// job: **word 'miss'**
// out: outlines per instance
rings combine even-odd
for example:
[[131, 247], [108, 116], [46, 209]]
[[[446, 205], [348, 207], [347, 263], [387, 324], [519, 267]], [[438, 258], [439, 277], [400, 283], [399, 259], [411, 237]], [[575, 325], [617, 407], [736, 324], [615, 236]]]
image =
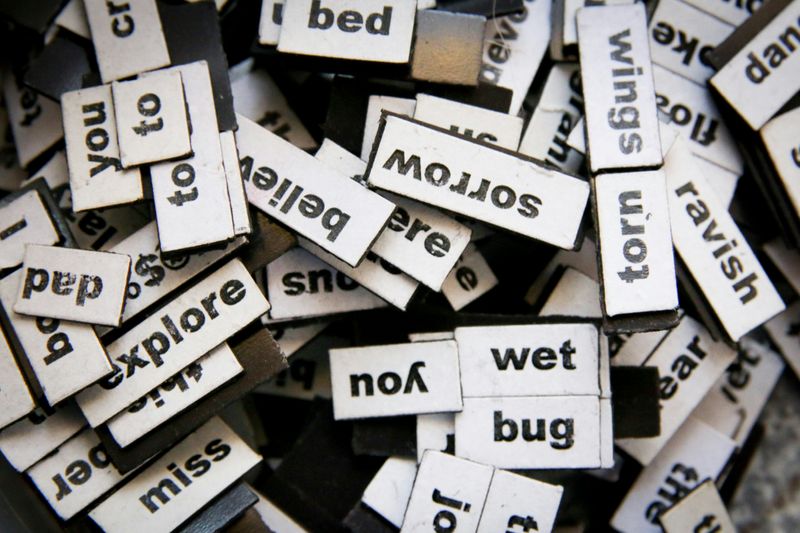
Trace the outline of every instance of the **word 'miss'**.
[[377, 137], [377, 149], [373, 151], [365, 176], [376, 187], [498, 226], [567, 249], [575, 248], [582, 217], [589, 197], [588, 184], [570, 175], [546, 168], [534, 160], [458, 136], [450, 132], [400, 116], [385, 113]]
[[[372, 417], [459, 411], [462, 406], [457, 347], [454, 341], [437, 341], [367, 347], [334, 349], [330, 351], [330, 365], [335, 420]], [[380, 396], [380, 401], [375, 401], [375, 396]]]
[[113, 359], [114, 372], [102, 381], [79, 394], [76, 401], [93, 428], [127, 407], [170, 377], [217, 346], [234, 333], [269, 310], [269, 305], [242, 263], [234, 259], [173, 300], [107, 347], [107, 351]]
[[[249, 202], [351, 266], [357, 266], [384, 227], [394, 208], [393, 204], [361, 186], [291, 144], [246, 118], [238, 115], [239, 130], [235, 133], [239, 150], [242, 174]], [[270, 154], [266, 160], [264, 154]]]
[[762, 324], [785, 308], [784, 304], [734, 220], [716, 196], [714, 190], [699, 172], [684, 141], [678, 137], [667, 155], [665, 163], [673, 241], [676, 249], [716, 314], [724, 329], [733, 341], [737, 341], [747, 332]]
[[193, 433], [140, 473], [91, 512], [90, 517], [104, 530], [136, 533], [144, 528], [155, 530], [171, 530], [175, 528], [243, 475], [261, 460], [239, 437], [218, 418], [214, 418]]
[[[327, 1], [324, 6], [321, 0], [300, 0], [287, 3], [283, 9], [281, 27], [278, 42], [278, 51], [318, 56], [391, 63], [407, 63], [409, 58], [416, 12], [416, 1], [386, 0], [380, 3], [368, 0], [347, 0]], [[379, 11], [372, 12], [380, 4]]]
[[578, 31], [582, 83], [584, 88], [591, 87], [592, 91], [584, 93], [589, 162], [593, 173], [613, 169], [659, 167], [662, 161], [645, 11], [643, 4], [586, 7], [579, 10], [576, 18]]

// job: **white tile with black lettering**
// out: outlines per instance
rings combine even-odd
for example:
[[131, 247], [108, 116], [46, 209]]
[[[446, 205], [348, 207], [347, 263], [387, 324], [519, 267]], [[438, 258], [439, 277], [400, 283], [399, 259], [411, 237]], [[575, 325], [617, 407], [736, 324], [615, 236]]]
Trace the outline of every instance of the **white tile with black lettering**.
[[458, 311], [485, 294], [497, 285], [499, 281], [486, 260], [477, 248], [471, 245], [464, 252], [450, 272], [442, 285], [441, 291], [454, 310]]
[[728, 366], [735, 360], [736, 352], [722, 341], [715, 342], [708, 331], [698, 322], [688, 316], [684, 316], [680, 324], [670, 332], [644, 364], [658, 368], [660, 379], [660, 435], [656, 437], [631, 439], [618, 439], [615, 443], [642, 464], [649, 464], [709, 391]]
[[60, 238], [46, 207], [37, 190], [29, 190], [0, 209], [0, 269], [10, 268], [19, 265], [23, 260], [26, 244], [52, 245], [57, 243]]
[[800, 54], [793, 54], [794, 45], [786, 41], [786, 36], [800, 32], [800, 4], [790, 1], [785, 7], [726, 63], [710, 80], [711, 85], [731, 105], [753, 130], [758, 130], [795, 94], [800, 86]]
[[244, 243], [244, 239], [236, 239], [230, 242], [223, 248], [217, 248], [165, 257], [161, 253], [156, 222], [150, 222], [109, 250], [118, 254], [126, 254], [132, 258], [125, 305], [122, 316], [124, 322], [190, 280], [195, 276], [233, 252]]
[[691, 151], [695, 154], [738, 175], [743, 172], [743, 161], [735, 142], [706, 86], [692, 82], [655, 64], [653, 70], [656, 92], [656, 99], [660, 110], [669, 115], [671, 129], [681, 132]]
[[76, 212], [97, 208], [129, 203], [143, 199], [144, 193], [140, 170], [136, 168], [123, 169], [120, 157], [117, 128], [110, 85], [101, 85], [64, 93], [61, 98], [72, 206]]
[[351, 266], [359, 264], [393, 212], [393, 204], [291, 144], [244, 117], [238, 116], [239, 128], [235, 134], [242, 163], [242, 173], [249, 202], [277, 220], [283, 223]]
[[377, 148], [372, 154], [367, 172], [369, 183], [373, 186], [470, 217], [562, 248], [573, 249], [576, 245], [578, 231], [589, 196], [589, 184], [570, 175], [547, 168], [523, 156], [491, 147], [415, 121], [394, 115], [386, 115]]
[[438, 341], [388, 345], [331, 349], [330, 360], [334, 415], [335, 420], [402, 415], [460, 411], [462, 407], [461, 385], [458, 379], [459, 374], [458, 351], [455, 341]]
[[156, 2], [155, 0], [139, 0], [129, 3], [117, 3], [100, 0], [84, 0], [86, 14], [96, 55], [101, 77], [105, 83], [143, 72], [156, 69], [170, 65], [170, 58], [163, 32]]
[[[439, 291], [453, 266], [469, 243], [472, 232], [470, 228], [438, 210], [415, 201], [389, 193], [381, 195], [396, 206], [385, 227], [372, 246], [371, 251], [412, 277], [434, 290]], [[366, 163], [329, 139], [325, 139], [315, 156], [319, 160], [360, 182], [366, 170]]]
[[458, 527], [458, 531], [476, 532], [494, 471], [493, 467], [484, 465], [458, 457], [434, 451], [426, 451], [423, 456], [414, 484], [401, 529], [401, 533], [420, 533], [430, 531], [432, 525], [436, 530], [453, 531]]
[[673, 242], [678, 253], [732, 340], [737, 341], [746, 333], [770, 319], [785, 308], [781, 298], [727, 209], [717, 198], [715, 192], [695, 165], [692, 155], [683, 139], [677, 138], [665, 159], [664, 170], [666, 174]]
[[124, 409], [182, 369], [198, 359], [242, 328], [268, 311], [269, 305], [245, 267], [238, 259], [234, 259], [168, 303], [135, 327], [106, 347], [114, 362], [115, 372], [101, 383], [91, 387], [77, 395], [78, 404], [92, 427], [96, 427]]
[[656, 167], [662, 165], [662, 158], [644, 4], [637, 3], [629, 5], [583, 7], [578, 11], [577, 18], [582, 85], [586, 90], [584, 95], [585, 105], [588, 155], [591, 171], [595, 173], [605, 170]]
[[103, 530], [124, 533], [136, 533], [144, 530], [159, 531], [173, 530], [261, 461], [261, 457], [257, 454], [234, 432], [218, 418], [214, 418], [195, 431], [155, 462], [150, 465], [88, 514]]
[[742, 339], [736, 359], [720, 377], [691, 415], [708, 424], [737, 442], [738, 446], [743, 446], [785, 367], [784, 360], [779, 353], [748, 336]]
[[460, 327], [455, 329], [455, 339], [458, 345], [463, 396], [468, 397], [550, 396], [557, 395], [599, 395], [599, 333], [596, 325], [589, 323], [573, 323], [569, 324], [540, 324], [536, 325]]
[[379, 95], [369, 95], [361, 152], [360, 156], [362, 160], [366, 161], [369, 159], [380, 123], [381, 116], [383, 111], [388, 111], [410, 117], [413, 117], [416, 107], [416, 99], [412, 98], [403, 98]]
[[774, 167], [781, 184], [796, 212], [800, 213], [800, 187], [798, 183], [800, 179], [800, 149], [797, 142], [797, 132], [800, 127], [800, 109], [797, 108], [777, 116], [765, 124], [761, 130], [760, 134], [768, 155]]
[[661, 533], [662, 529], [658, 522], [659, 515], [668, 508], [673, 506], [680, 498], [707, 478], [716, 479], [724, 469], [736, 447], [735, 442], [704, 423], [690, 417], [651, 464], [641, 472], [611, 519], [611, 526], [620, 531], [632, 531], [648, 533]]
[[678, 307], [678, 299], [665, 176], [662, 170], [619, 172], [597, 175], [592, 180], [598, 229], [601, 270], [602, 302], [606, 314], [613, 317], [626, 314], [673, 310]]
[[7, 315], [10, 323], [50, 405], [54, 405], [101, 379], [112, 371], [112, 365], [92, 326], [79, 323], [54, 319], [29, 317], [15, 313], [12, 309], [19, 293], [19, 288], [23, 281], [23, 270], [18, 270], [0, 281], [0, 300]]
[[396, 527], [401, 528], [408, 501], [410, 497], [417, 471], [417, 464], [414, 459], [405, 457], [396, 457], [392, 456], [387, 459], [370, 482], [363, 493], [361, 501]]
[[416, 96], [416, 105], [413, 118], [420, 121], [449, 130], [460, 135], [499, 146], [516, 152], [522, 134], [523, 120], [519, 117], [423, 93]]
[[320, 259], [332, 266], [338, 271], [393, 305], [404, 311], [419, 286], [418, 282], [405, 274], [389, 263], [370, 252], [358, 267], [353, 268], [323, 250], [318, 246], [300, 236], [298, 243], [305, 249]]
[[[0, 330], [0, 399], [4, 407], [0, 416], [0, 427], [4, 427], [33, 411], [36, 406], [11, 349], [4, 334]], [[0, 442], [0, 450], [6, 455], [2, 442]], [[0, 434], [0, 441], [2, 441], [2, 434]], [[9, 462], [15, 463], [9, 458]]]
[[122, 447], [127, 446], [172, 417], [232, 379], [244, 370], [227, 343], [223, 343], [167, 380], [135, 402], [127, 409], [108, 420], [107, 427], [115, 441]]
[[[166, 252], [188, 249], [229, 240], [235, 236], [230, 201], [222, 156], [214, 98], [208, 66], [204, 60], [172, 68], [169, 72], [180, 72], [182, 78], [186, 103], [191, 122], [191, 142], [193, 157], [179, 161], [158, 163], [151, 166], [153, 193], [161, 249]], [[143, 81], [161, 73], [142, 75]]]
[[267, 292], [271, 304], [270, 317], [274, 320], [284, 320], [331, 315], [348, 312], [380, 308], [388, 305], [385, 301], [369, 291], [347, 276], [303, 249], [295, 247], [267, 265]]
[[464, 409], [455, 416], [455, 452], [458, 456], [503, 468], [520, 469], [596, 468], [602, 467], [601, 454], [601, 429], [600, 398], [596, 396], [544, 396], [538, 397], [464, 398]]
[[179, 70], [162, 70], [131, 81], [115, 82], [111, 84], [119, 144], [121, 164], [126, 168], [143, 164], [183, 157], [191, 154], [190, 134], [181, 74]]
[[706, 480], [660, 516], [660, 523], [666, 533], [680, 533], [688, 531], [713, 531], [717, 533], [735, 533], [737, 530], [732, 521], [716, 487], [713, 480]]
[[487, 21], [484, 35], [483, 60], [479, 76], [479, 82], [512, 89], [512, 97], [509, 113], [515, 115], [519, 113], [524, 99], [548, 47], [550, 39], [551, 2], [536, 0], [525, 0], [522, 13], [492, 18]]
[[492, 479], [476, 533], [495, 533], [508, 530], [550, 532], [553, 528], [563, 492], [563, 487], [542, 482], [496, 468]]
[[393, 63], [408, 63], [416, 13], [416, 0], [292, 0], [284, 5], [278, 48], [280, 52], [347, 59]]
[[77, 406], [74, 402], [70, 401], [62, 404], [49, 414], [39, 409], [0, 431], [0, 452], [17, 471], [21, 472], [26, 470], [58, 447], [68, 439], [77, 433], [85, 426], [86, 422]]
[[708, 79], [715, 71], [703, 56], [722, 42], [733, 31], [734, 27], [680, 0], [660, 0], [650, 22], [650, 40], [652, 61], [698, 84], [704, 85]]
[[39, 317], [46, 317], [99, 325], [116, 326], [120, 324], [126, 294], [131, 262], [130, 256], [122, 254], [37, 245], [27, 245], [22, 269], [24, 275], [13, 310], [17, 313]]
[[59, 447], [55, 454], [44, 459], [29, 469], [27, 473], [35, 485], [56, 513], [63, 519], [69, 519], [118, 484], [127, 476], [120, 474], [113, 464], [99, 438], [93, 430], [88, 428]]

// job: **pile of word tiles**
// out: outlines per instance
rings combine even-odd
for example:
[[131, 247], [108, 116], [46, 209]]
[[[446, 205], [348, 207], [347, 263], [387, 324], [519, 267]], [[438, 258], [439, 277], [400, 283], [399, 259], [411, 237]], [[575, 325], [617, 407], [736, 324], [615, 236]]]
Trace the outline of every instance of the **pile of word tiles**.
[[799, 531], [800, 527], [800, 296], [800, 0], [0, 0], [0, 532], [530, 533]]

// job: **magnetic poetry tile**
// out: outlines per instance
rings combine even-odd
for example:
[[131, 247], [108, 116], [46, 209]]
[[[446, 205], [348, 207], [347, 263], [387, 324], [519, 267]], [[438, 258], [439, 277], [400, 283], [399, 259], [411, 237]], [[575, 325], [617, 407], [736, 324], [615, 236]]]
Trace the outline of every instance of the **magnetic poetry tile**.
[[676, 250], [696, 281], [731, 339], [737, 341], [746, 333], [765, 322], [785, 308], [781, 299], [740, 230], [709, 184], [698, 170], [684, 140], [678, 137], [667, 155], [664, 168], [666, 173], [673, 241]]
[[195, 361], [236, 332], [265, 313], [270, 307], [250, 275], [239, 260], [234, 259], [168, 303], [106, 348], [114, 362], [114, 372], [102, 382], [80, 393], [77, 398], [78, 404], [92, 427], [96, 427], [127, 407], [190, 363]]
[[[0, 419], [0, 427], [4, 427], [19, 419], [32, 411], [36, 406], [6, 338], [0, 330], [0, 398], [4, 407]], [[10, 462], [16, 466], [16, 462], [8, 456], [4, 442], [5, 430], [0, 436], [0, 449]]]
[[459, 311], [494, 288], [499, 282], [483, 255], [475, 247], [468, 247], [450, 272], [442, 285], [442, 293], [455, 311]]
[[650, 23], [650, 39], [652, 61], [700, 85], [704, 85], [709, 77], [716, 71], [704, 58], [705, 51], [712, 49], [722, 42], [733, 31], [734, 27], [679, 0], [660, 0]]
[[230, 131], [220, 132], [220, 142], [229, 198], [231, 209], [233, 226], [235, 235], [249, 235], [252, 231], [252, 224], [250, 218], [249, 207], [240, 169], [238, 151], [236, 145], [234, 132]]
[[181, 73], [175, 70], [162, 70], [132, 81], [116, 82], [111, 84], [119, 143], [121, 164], [126, 168], [143, 164], [183, 157], [191, 153], [189, 122], [187, 115]]
[[698, 322], [688, 316], [684, 316], [680, 324], [669, 333], [645, 364], [659, 368], [660, 384], [661, 430], [660, 436], [644, 439], [640, 438], [617, 440], [618, 445], [642, 464], [649, 464], [709, 391], [735, 357], [735, 352], [722, 341], [714, 341], [707, 330]]
[[55, 454], [46, 458], [30, 468], [27, 472], [33, 482], [57, 514], [63, 519], [69, 519], [126, 478], [116, 469], [94, 431], [88, 428], [59, 447]]
[[694, 531], [706, 529], [720, 533], [732, 533], [737, 531], [715, 485], [713, 480], [709, 479], [705, 481], [663, 513], [658, 520], [666, 533], [676, 533], [688, 531]]
[[33, 90], [22, 85], [22, 81], [10, 72], [6, 72], [3, 81], [3, 96], [7, 111], [19, 163], [22, 168], [26, 168], [31, 162], [62, 138], [64, 134], [61, 109], [58, 103], [40, 95]]
[[754, 130], [758, 130], [792, 97], [796, 94], [800, 86], [800, 54], [794, 55], [795, 45], [790, 42], [793, 34], [796, 41], [799, 30], [800, 3], [790, 2], [773, 18], [723, 66], [710, 80], [710, 84], [747, 123]]
[[131, 259], [130, 277], [127, 288], [127, 295], [122, 317], [123, 322], [131, 318], [239, 248], [245, 243], [242, 239], [233, 240], [221, 247], [211, 248], [200, 251], [164, 256], [160, 248], [156, 222], [151, 222], [146, 225], [110, 249], [112, 253], [129, 255]]
[[51, 245], [56, 244], [60, 239], [59, 234], [50, 217], [48, 209], [42, 198], [37, 190], [28, 190], [15, 198], [8, 203], [0, 207], [0, 269], [10, 268], [19, 265], [23, 260], [26, 245], [30, 244]]
[[440, 529], [455, 528], [455, 524], [465, 532], [476, 531], [494, 471], [492, 467], [434, 451], [427, 451], [423, 456], [413, 487], [401, 530], [402, 533], [416, 533], [430, 530], [432, 524]]
[[306, 239], [300, 238], [299, 242], [300, 246], [332, 266], [338, 271], [393, 305], [404, 311], [417, 289], [419, 284], [413, 279], [401, 272], [396, 268], [370, 251], [358, 267], [353, 268], [334, 257]]
[[170, 65], [170, 60], [157, 7], [156, 0], [139, 0], [135, 2], [122, 4], [109, 3], [102, 0], [84, 0], [86, 13], [96, 53], [101, 76], [104, 83], [163, 67]]
[[412, 0], [340, 0], [335, 2], [318, 0], [293, 0], [284, 5], [277, 49], [282, 52], [337, 58], [394, 63], [408, 63], [416, 13], [416, 2]]
[[512, 89], [513, 93], [509, 113], [515, 116], [520, 111], [522, 104], [547, 49], [550, 39], [551, 2], [536, 0], [528, 0], [523, 3], [523, 10], [521, 14], [517, 14], [493, 18], [487, 21], [485, 27], [481, 69], [478, 81]]
[[48, 413], [38, 409], [22, 419], [0, 431], [0, 451], [18, 472], [25, 471], [83, 428], [86, 422], [77, 406], [72, 402], [65, 402], [52, 412]]
[[268, 215], [283, 223], [351, 266], [357, 266], [381, 231], [394, 209], [393, 204], [365, 188], [250, 120], [239, 116], [239, 129], [236, 134], [248, 200]]
[[455, 418], [455, 413], [435, 413], [433, 414], [417, 415], [416, 436], [417, 462], [421, 461], [426, 450], [431, 450], [452, 453], [454, 452]]
[[144, 194], [140, 169], [123, 169], [120, 159], [117, 126], [111, 88], [108, 84], [63, 93], [61, 97], [65, 139], [73, 210], [78, 211], [134, 202], [143, 198]]
[[463, 410], [455, 415], [455, 452], [457, 456], [503, 468], [522, 469], [596, 468], [602, 467], [601, 454], [601, 399], [596, 396], [531, 396], [527, 397], [465, 398]]
[[187, 519], [258, 463], [261, 459], [246, 443], [219, 419], [215, 418], [190, 435], [158, 460], [139, 473], [119, 490], [90, 512], [90, 516], [102, 529], [123, 532], [137, 532], [145, 528], [153, 530], [172, 530]]
[[589, 184], [574, 177], [545, 167], [538, 163], [510, 152], [465, 139], [443, 130], [388, 113], [383, 119], [377, 149], [373, 151], [367, 171], [368, 182], [375, 187], [430, 204], [530, 237], [567, 249], [575, 247], [589, 193]]
[[463, 396], [469, 397], [551, 396], [556, 395], [599, 395], [599, 332], [596, 325], [589, 323], [566, 323], [562, 324], [536, 324], [520, 326], [484, 326], [455, 328], [455, 339], [458, 345]]
[[429, 342], [333, 349], [330, 353], [331, 377], [334, 407], [334, 418], [338, 420], [360, 418], [441, 412], [459, 411], [462, 406], [460, 381], [456, 379], [459, 375], [458, 352], [456, 343], [452, 341]]
[[[777, 352], [748, 336], [742, 339], [736, 359], [720, 377], [691, 415], [705, 422], [736, 441], [739, 446], [743, 446], [784, 369], [784, 358]], [[776, 318], [765, 326], [769, 332], [770, 325]]]
[[235, 104], [236, 113], [248, 118], [269, 129], [274, 133], [281, 136], [299, 148], [306, 150], [314, 148], [318, 145], [289, 104], [278, 86], [265, 70], [253, 69], [243, 76], [236, 79], [231, 80], [231, 89]]
[[417, 95], [413, 118], [417, 120], [443, 128], [464, 136], [482, 141], [515, 151], [519, 145], [524, 121], [519, 117], [465, 104], [422, 93]]
[[706, 478], [716, 479], [723, 470], [736, 447], [733, 441], [704, 423], [690, 417], [681, 427], [654, 461], [641, 472], [611, 519], [611, 526], [620, 531], [630, 531], [660, 533], [662, 529], [658, 523], [658, 516]]
[[362, 497], [362, 502], [379, 514], [398, 528], [402, 526], [404, 514], [409, 500], [417, 471], [417, 464], [414, 459], [399, 457], [389, 457], [367, 487]]
[[106, 425], [113, 438], [121, 447], [125, 447], [183, 410], [191, 407], [193, 403], [207, 395], [243, 371], [242, 367], [229, 347], [227, 343], [223, 343], [167, 380], [135, 402], [127, 409], [111, 418]]
[[87, 387], [113, 371], [111, 364], [91, 325], [74, 322], [25, 316], [15, 313], [13, 307], [23, 283], [23, 270], [18, 270], [0, 281], [0, 300], [18, 340], [42, 388], [47, 401], [51, 406]]
[[[192, 127], [191, 134], [192, 157], [181, 161], [157, 163], [151, 166], [153, 192], [161, 249], [166, 253], [220, 242], [233, 238], [235, 234], [230, 201], [214, 104], [214, 96], [207, 64], [204, 60], [172, 68], [167, 72], [179, 72], [182, 78], [186, 102]], [[159, 72], [145, 75], [142, 79], [164, 75]]]
[[496, 468], [493, 476], [477, 530], [478, 533], [495, 533], [509, 529], [513, 531], [519, 527], [522, 531], [527, 530], [545, 532], [552, 531], [564, 489], [560, 486], [542, 482]]
[[296, 247], [267, 265], [267, 292], [272, 306], [270, 317], [275, 320], [331, 315], [341, 313], [385, 307], [387, 303], [346, 276], [305, 250]]
[[599, 244], [603, 309], [608, 316], [674, 310], [678, 305], [678, 298], [665, 176], [663, 170], [632, 172], [619, 172], [597, 175], [592, 181]]
[[656, 167], [662, 165], [662, 158], [649, 47], [645, 9], [643, 4], [585, 7], [578, 11], [577, 18], [582, 84], [584, 88], [589, 163], [593, 173], [605, 170]]
[[128, 255], [30, 244], [26, 248], [22, 270], [24, 274], [13, 309], [16, 313], [99, 325], [118, 326], [121, 320], [128, 282], [131, 260]]
[[655, 64], [653, 70], [656, 93], [656, 101], [660, 110], [670, 116], [670, 126], [682, 133], [693, 153], [721, 166], [734, 173], [740, 174], [743, 169], [743, 161], [732, 135], [725, 123], [709, 91], [705, 86], [694, 83]]

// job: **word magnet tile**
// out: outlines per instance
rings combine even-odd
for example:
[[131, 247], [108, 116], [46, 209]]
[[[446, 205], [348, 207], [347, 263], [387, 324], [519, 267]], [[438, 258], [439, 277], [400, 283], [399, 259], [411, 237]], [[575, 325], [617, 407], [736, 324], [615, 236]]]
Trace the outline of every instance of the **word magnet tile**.
[[190, 134], [181, 73], [175, 69], [156, 72], [132, 81], [114, 82], [111, 86], [116, 120], [121, 162], [124, 168], [165, 160], [181, 158], [191, 154]]
[[128, 284], [131, 262], [129, 255], [36, 245], [29, 245], [26, 249], [23, 266], [24, 277], [19, 290], [18, 298], [14, 306], [14, 311], [21, 314], [60, 319], [99, 325], [116, 326], [120, 324]]

